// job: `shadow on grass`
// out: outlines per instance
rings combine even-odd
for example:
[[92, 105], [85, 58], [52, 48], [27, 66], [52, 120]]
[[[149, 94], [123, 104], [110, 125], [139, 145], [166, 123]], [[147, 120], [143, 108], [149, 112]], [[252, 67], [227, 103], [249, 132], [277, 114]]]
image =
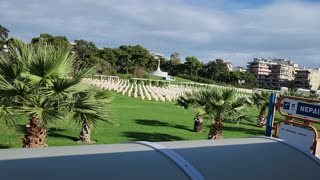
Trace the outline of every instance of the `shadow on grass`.
[[3, 149], [11, 147], [10, 146], [0, 144], [0, 149]]
[[26, 134], [26, 125], [16, 125], [14, 128], [19, 132], [23, 133], [21, 134]]
[[136, 120], [135, 120], [137, 124], [145, 125], [154, 126], [164, 126], [166, 127], [171, 126], [169, 123], [163, 122], [156, 120], [148, 120], [142, 119], [138, 119]]
[[65, 131], [65, 129], [57, 128], [49, 128], [47, 132], [48, 132], [48, 136], [58, 138], [64, 138], [69, 139], [73, 141], [78, 141], [79, 139], [75, 137], [70, 136], [61, 134], [59, 132]]
[[256, 122], [241, 122], [240, 124], [246, 125], [254, 127], [258, 127], [257, 123], [258, 119]]
[[[235, 132], [239, 132], [243, 133], [257, 136], [261, 136], [265, 135], [265, 127], [258, 130], [256, 129], [244, 128], [239, 126], [239, 127], [223, 126], [222, 130], [225, 131]], [[211, 125], [206, 125], [206, 127], [210, 129], [211, 127]], [[252, 125], [254, 127], [258, 127], [253, 125]]]
[[154, 133], [136, 132], [123, 132], [123, 135], [127, 137], [132, 139], [132, 141], [149, 141], [153, 142], [168, 141], [185, 140], [185, 139], [178, 136], [174, 136], [169, 134], [159, 133]]
[[[79, 140], [78, 138], [66, 135], [64, 135], [58, 132], [62, 132], [66, 130], [65, 129], [50, 127], [52, 128], [48, 128], [47, 133], [48, 133], [47, 135], [51, 137], [60, 138], [64, 138], [69, 139], [73, 141], [77, 141]], [[16, 130], [24, 134], [26, 134], [26, 126], [24, 125], [19, 125], [14, 128], [18, 129]], [[1, 149], [1, 145], [0, 147]]]
[[240, 127], [233, 127], [225, 126], [224, 125], [223, 130], [228, 131], [237, 132], [241, 132], [252, 135], [259, 136], [264, 135], [265, 133], [265, 128], [261, 128], [261, 130], [251, 129], [244, 128]]
[[169, 127], [179, 129], [185, 130], [193, 132], [193, 130], [187, 127], [188, 126], [180, 125], [172, 125], [168, 123], [159, 121], [157, 120], [150, 120], [142, 119], [138, 119], [134, 121], [137, 122], [135, 123], [142, 125], [154, 126]]

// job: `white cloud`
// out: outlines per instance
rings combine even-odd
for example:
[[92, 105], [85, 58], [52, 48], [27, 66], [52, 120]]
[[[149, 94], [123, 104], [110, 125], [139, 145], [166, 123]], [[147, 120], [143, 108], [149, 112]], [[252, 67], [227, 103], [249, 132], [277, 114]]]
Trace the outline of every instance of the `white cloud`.
[[[320, 3], [313, 3], [297, 0], [290, 1], [284, 0], [277, 1], [263, 5], [247, 7], [248, 3], [241, 4], [237, 1], [220, 0], [216, 1], [196, 1], [192, 4], [182, 0], [165, 0], [161, 1], [155, 0], [98, 0], [94, 1], [86, 0], [71, 1], [66, 0], [46, 1], [33, 0], [25, 1], [12, 0], [10, 1], [0, 2], [0, 13], [1, 23], [11, 31], [11, 35], [30, 40], [41, 33], [49, 33], [59, 35], [66, 35], [70, 40], [83, 39], [93, 41], [100, 46], [110, 46], [114, 47], [124, 44], [140, 44], [152, 50], [164, 53], [168, 56], [174, 51], [178, 51], [184, 56], [196, 56], [205, 61], [214, 58], [224, 58], [230, 60], [236, 65], [243, 65], [254, 57], [263, 56], [290, 58], [300, 64], [316, 67], [320, 66], [320, 42]], [[229, 3], [228, 6], [233, 8], [225, 8], [224, 3]]]

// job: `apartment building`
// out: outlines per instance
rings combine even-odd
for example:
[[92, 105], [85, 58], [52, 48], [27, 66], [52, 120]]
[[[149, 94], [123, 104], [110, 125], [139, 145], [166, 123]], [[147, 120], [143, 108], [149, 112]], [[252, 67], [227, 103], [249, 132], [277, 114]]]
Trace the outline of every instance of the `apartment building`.
[[267, 88], [269, 84], [269, 76], [271, 73], [271, 71], [269, 67], [270, 65], [274, 64], [271, 59], [259, 58], [253, 58], [255, 59], [251, 62], [248, 62], [247, 69], [248, 67], [247, 71], [255, 75], [259, 83], [259, 87], [263, 88]]
[[236, 67], [236, 71], [245, 72], [246, 72], [246, 69], [244, 67], [238, 66]]
[[279, 89], [282, 87], [292, 87], [292, 83], [294, 79], [295, 75], [295, 71], [298, 66], [299, 65], [295, 64], [291, 61], [286, 59], [270, 58], [254, 58], [254, 60], [253, 61], [248, 63], [248, 69], [247, 71], [252, 73], [255, 75], [259, 82], [259, 87], [261, 88], [274, 89]]
[[302, 70], [297, 70], [296, 73], [294, 81], [294, 88], [298, 89], [299, 88], [313, 90], [318, 90], [318, 89], [320, 85], [320, 69], [300, 69]]
[[271, 72], [268, 78], [269, 80], [267, 83], [270, 88], [271, 86], [271, 89], [279, 89], [282, 87], [287, 87], [289, 86], [291, 81], [289, 81], [289, 65], [281, 64], [273, 64], [269, 66], [269, 68], [271, 71]]

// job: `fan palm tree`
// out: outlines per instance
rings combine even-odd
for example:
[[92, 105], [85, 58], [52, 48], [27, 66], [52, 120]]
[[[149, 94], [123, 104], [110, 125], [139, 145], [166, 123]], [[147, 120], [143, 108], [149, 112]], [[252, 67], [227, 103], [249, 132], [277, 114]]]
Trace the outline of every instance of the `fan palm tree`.
[[252, 96], [253, 103], [260, 109], [259, 118], [257, 122], [257, 125], [260, 127], [264, 127], [262, 126], [266, 125], [267, 119], [267, 110], [269, 106], [270, 102], [270, 93], [265, 91], [262, 91], [258, 92], [254, 92]]
[[107, 119], [109, 112], [104, 108], [103, 107], [110, 102], [110, 99], [109, 94], [107, 94], [103, 92], [92, 93], [93, 89], [89, 91], [85, 91], [74, 94], [72, 106], [70, 110], [71, 110], [73, 114], [72, 118], [78, 123], [82, 126], [81, 131], [79, 137], [79, 141], [77, 142], [84, 143], [91, 143], [95, 142], [91, 140], [91, 130], [93, 126], [96, 126], [98, 121], [100, 120], [105, 121], [109, 123], [114, 124], [115, 123]]
[[212, 120], [212, 124], [208, 135], [208, 139], [222, 139], [222, 134], [223, 122], [226, 121], [238, 122], [242, 120], [246, 120], [250, 118], [244, 114], [245, 110], [245, 106], [247, 102], [246, 98], [242, 97], [237, 98], [235, 90], [231, 90], [225, 89], [226, 90], [214, 89], [204, 90], [184, 95], [179, 97], [177, 101], [179, 105], [184, 106], [186, 109], [190, 106], [203, 109], [208, 117]]
[[19, 40], [15, 40], [14, 44], [10, 48], [10, 53], [9, 58], [0, 55], [0, 117], [8, 122], [15, 121], [17, 116], [26, 114], [29, 118], [29, 123], [26, 127], [26, 133], [23, 139], [23, 147], [43, 147], [47, 146], [46, 142], [47, 132], [47, 123], [62, 119], [66, 111], [70, 109], [72, 100], [78, 92], [85, 89], [78, 88], [82, 78], [92, 72], [92, 69], [80, 70], [75, 73], [72, 78], [66, 77], [72, 73], [72, 64], [75, 58], [74, 54], [71, 53], [71, 47], [62, 49], [49, 46], [45, 46], [40, 44], [36, 46], [26, 44]]

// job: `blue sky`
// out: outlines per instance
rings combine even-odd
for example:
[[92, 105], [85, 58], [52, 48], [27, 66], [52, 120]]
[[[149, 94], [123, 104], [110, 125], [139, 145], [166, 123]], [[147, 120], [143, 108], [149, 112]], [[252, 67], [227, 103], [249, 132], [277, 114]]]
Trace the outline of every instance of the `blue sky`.
[[254, 57], [272, 57], [287, 58], [303, 66], [320, 67], [320, 2], [315, 0], [200, 0], [88, 0], [80, 0], [76, 1], [68, 0], [11, 0], [0, 2], [0, 23], [10, 30], [10, 35], [29, 41], [41, 33], [49, 33], [55, 35], [66, 35], [69, 40], [82, 39], [92, 41], [100, 47], [117, 47], [121, 45], [133, 45], [140, 44], [150, 50], [164, 54], [168, 57], [175, 51], [179, 52], [183, 58], [187, 56], [195, 56], [205, 62], [218, 58], [222, 58], [232, 62], [236, 66], [243, 66]]

